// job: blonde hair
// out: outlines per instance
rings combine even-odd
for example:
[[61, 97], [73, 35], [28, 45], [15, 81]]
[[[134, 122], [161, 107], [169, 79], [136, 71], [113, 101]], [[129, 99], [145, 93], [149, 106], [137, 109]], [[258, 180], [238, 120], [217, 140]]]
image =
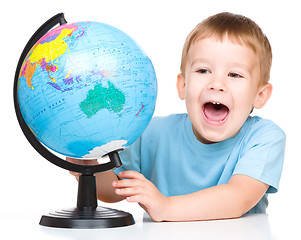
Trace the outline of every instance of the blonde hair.
[[224, 36], [226, 35], [237, 44], [245, 45], [253, 50], [260, 58], [260, 68], [261, 74], [260, 85], [268, 82], [270, 77], [270, 72], [272, 61], [272, 52], [270, 44], [268, 39], [262, 31], [260, 27], [253, 21], [246, 17], [241, 15], [224, 12], [212, 16], [206, 19], [197, 25], [190, 33], [187, 37], [183, 48], [182, 55], [181, 65], [180, 69], [182, 74], [185, 75], [185, 67], [189, 50], [191, 45], [202, 39], [207, 38], [214, 36], [219, 40], [222, 41]]

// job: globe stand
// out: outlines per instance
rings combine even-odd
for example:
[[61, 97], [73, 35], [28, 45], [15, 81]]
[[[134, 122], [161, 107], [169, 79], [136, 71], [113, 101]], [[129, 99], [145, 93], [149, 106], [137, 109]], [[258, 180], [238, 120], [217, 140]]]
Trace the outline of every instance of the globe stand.
[[44, 226], [62, 228], [77, 228], [81, 229], [104, 228], [128, 226], [134, 224], [134, 220], [131, 214], [121, 211], [97, 206], [97, 197], [95, 177], [95, 173], [107, 171], [121, 166], [121, 162], [117, 151], [115, 151], [108, 153], [110, 161], [104, 164], [94, 165], [80, 165], [69, 162], [60, 158], [52, 153], [43, 146], [28, 127], [22, 115], [19, 104], [18, 97], [18, 77], [24, 60], [29, 51], [39, 39], [57, 24], [61, 25], [67, 23], [62, 12], [56, 15], [47, 21], [35, 32], [26, 45], [22, 53], [17, 66], [14, 81], [13, 98], [14, 96], [14, 105], [18, 121], [23, 132], [29, 142], [36, 151], [50, 162], [64, 169], [75, 172], [81, 173], [79, 180], [77, 206], [76, 208], [58, 210], [42, 216], [40, 221], [40, 225]]
[[[95, 176], [91, 174], [83, 174], [79, 176], [78, 190], [77, 207], [75, 208], [57, 210], [46, 215], [43, 215], [40, 221], [40, 225], [44, 226], [62, 228], [92, 229], [95, 228], [108, 228], [126, 226], [134, 224], [133, 218], [131, 214], [118, 210], [102, 207], [98, 207], [97, 200], [97, 196]], [[119, 156], [117, 152], [112, 152], [108, 154], [111, 162], [115, 162], [116, 165], [121, 165]]]
[[[132, 215], [128, 213], [110, 208], [98, 207], [97, 202], [97, 197], [95, 176], [90, 174], [85, 175], [80, 175], [79, 178], [78, 191], [77, 206], [76, 208], [64, 209], [49, 213], [48, 215], [43, 215], [40, 221], [40, 225], [51, 227], [66, 228], [83, 228], [87, 229], [96, 228], [107, 228], [125, 226], [132, 225], [134, 222]], [[117, 152], [113, 152], [109, 154], [111, 161], [114, 157], [113, 161], [119, 161], [119, 157]]]

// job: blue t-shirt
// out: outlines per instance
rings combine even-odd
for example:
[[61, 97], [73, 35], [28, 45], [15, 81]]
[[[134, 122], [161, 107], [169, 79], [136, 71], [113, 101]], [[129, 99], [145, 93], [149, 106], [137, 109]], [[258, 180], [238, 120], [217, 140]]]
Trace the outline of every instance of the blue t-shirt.
[[285, 133], [275, 124], [271, 121], [257, 117], [249, 117], [237, 135], [224, 141], [212, 144], [204, 144], [198, 141], [193, 132], [191, 122], [187, 114], [177, 114], [164, 117], [159, 117], [153, 118], [150, 124], [140, 138], [132, 145], [120, 153], [123, 166], [113, 171], [117, 174], [122, 171], [129, 170], [137, 171], [141, 173], [157, 187], [160, 192], [166, 196], [184, 195], [214, 186], [227, 183], [233, 175], [238, 174], [246, 175], [258, 180], [269, 185], [267, 192], [257, 205], [248, 212], [264, 214], [268, 203], [267, 198], [267, 194], [277, 192], [284, 158], [285, 138]]

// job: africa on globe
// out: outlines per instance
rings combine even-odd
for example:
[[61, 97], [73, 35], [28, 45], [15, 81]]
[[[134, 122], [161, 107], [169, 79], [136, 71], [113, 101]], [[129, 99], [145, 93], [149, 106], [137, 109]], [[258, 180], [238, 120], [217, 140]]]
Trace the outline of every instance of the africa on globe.
[[151, 120], [155, 107], [157, 92], [157, 83], [154, 68], [149, 58], [131, 38], [121, 31], [109, 25], [95, 22], [80, 22], [71, 24], [64, 24], [46, 33], [32, 48], [27, 55], [22, 65], [18, 80], [18, 99], [22, 115], [27, 125], [39, 141], [49, 148], [58, 153], [71, 157], [88, 159], [101, 157], [109, 152], [125, 148], [133, 143], [143, 132]]

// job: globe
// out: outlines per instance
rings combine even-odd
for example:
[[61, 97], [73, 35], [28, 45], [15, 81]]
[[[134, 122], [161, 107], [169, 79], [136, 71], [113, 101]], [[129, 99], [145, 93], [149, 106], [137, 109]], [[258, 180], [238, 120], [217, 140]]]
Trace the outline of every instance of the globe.
[[136, 43], [126, 34], [112, 26], [96, 22], [78, 22], [70, 24], [64, 24], [51, 30], [38, 40], [26, 56], [21, 68], [18, 78], [17, 94], [21, 112], [26, 124], [38, 140], [51, 150], [69, 157], [88, 159], [101, 157], [110, 152], [123, 149], [132, 144], [143, 132], [151, 120], [155, 107], [157, 91], [157, 84], [155, 72], [151, 61]]

